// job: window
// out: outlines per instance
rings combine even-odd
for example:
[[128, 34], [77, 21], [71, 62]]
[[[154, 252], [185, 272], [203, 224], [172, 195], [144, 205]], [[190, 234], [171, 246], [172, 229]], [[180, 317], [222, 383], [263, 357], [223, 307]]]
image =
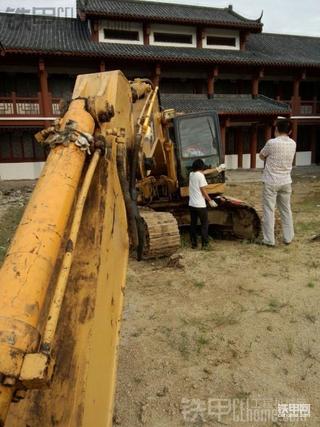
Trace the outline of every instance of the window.
[[35, 141], [33, 136], [39, 129], [12, 130], [8, 130], [10, 129], [0, 132], [0, 162], [16, 162], [39, 161], [44, 161], [46, 156], [45, 155], [45, 151], [43, 147]]
[[169, 43], [173, 43], [192, 44], [192, 35], [187, 34], [183, 34], [167, 33], [155, 32], [154, 35], [154, 42]]
[[139, 32], [137, 31], [120, 30], [108, 29], [104, 29], [104, 37], [105, 39], [109, 39], [125, 41], [139, 41]]
[[212, 156], [218, 154], [217, 147], [217, 136], [216, 138], [214, 123], [212, 117], [208, 116], [202, 116], [198, 117], [194, 117], [189, 119], [181, 120], [179, 124], [179, 130], [181, 143], [182, 155], [183, 158], [192, 158]]
[[152, 24], [150, 28], [150, 44], [154, 45], [165, 46], [190, 47], [196, 47], [196, 28], [194, 27], [174, 25], [156, 24]]
[[143, 28], [142, 23], [132, 22], [118, 21], [114, 21], [111, 20], [107, 21], [101, 21], [100, 25], [99, 34], [99, 41], [102, 42], [112, 43], [135, 44], [143, 44]]
[[227, 46], [231, 46], [235, 47], [236, 45], [236, 38], [231, 37], [215, 36], [207, 36], [207, 45], [210, 46], [214, 45]]
[[239, 32], [230, 30], [219, 29], [208, 28], [206, 31], [206, 36], [203, 42], [203, 47], [206, 48], [221, 49], [240, 50], [240, 41]]

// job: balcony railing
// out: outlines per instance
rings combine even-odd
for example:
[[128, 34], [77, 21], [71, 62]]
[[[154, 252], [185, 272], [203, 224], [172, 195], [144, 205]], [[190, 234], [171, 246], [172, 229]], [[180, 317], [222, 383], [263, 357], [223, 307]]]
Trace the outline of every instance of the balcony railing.
[[[293, 114], [298, 114], [304, 116], [308, 116], [312, 115], [312, 116], [316, 115], [320, 115], [320, 103], [318, 100], [314, 100], [308, 101], [301, 100], [298, 106], [298, 110], [293, 112], [295, 113]], [[291, 107], [292, 109], [292, 104], [293, 104], [292, 100], [281, 100], [278, 98], [276, 99], [282, 102], [288, 103]]]
[[[20, 118], [37, 117], [44, 117], [44, 111], [42, 103], [41, 93], [38, 93], [36, 97], [24, 97], [16, 96], [16, 92], [12, 92], [11, 96], [0, 96], [0, 117], [16, 117]], [[49, 94], [49, 105], [51, 105], [52, 112], [52, 116], [57, 116], [60, 114], [59, 109], [59, 98], [52, 98], [51, 94]]]
[[[42, 102], [41, 92], [34, 97], [24, 97], [16, 96], [16, 92], [12, 92], [10, 96], [0, 96], [0, 117], [15, 117], [19, 118], [38, 117], [45, 117]], [[305, 116], [312, 115], [320, 115], [320, 101], [316, 100], [306, 101], [300, 101], [298, 111], [294, 111], [294, 114], [305, 115]], [[60, 113], [59, 108], [59, 104], [60, 98], [53, 98], [49, 92], [49, 104], [51, 107], [51, 116], [59, 116]], [[292, 107], [292, 100], [280, 100], [278, 97], [277, 100], [287, 103]]]

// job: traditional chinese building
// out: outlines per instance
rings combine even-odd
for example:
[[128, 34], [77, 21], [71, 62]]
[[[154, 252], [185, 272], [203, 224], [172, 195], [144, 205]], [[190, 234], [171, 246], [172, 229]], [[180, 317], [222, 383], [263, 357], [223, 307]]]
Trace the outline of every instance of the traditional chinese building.
[[292, 115], [294, 122], [293, 138], [297, 139], [296, 165], [309, 165], [320, 161], [320, 38], [263, 33], [261, 19], [250, 20], [236, 13], [231, 6], [227, 8], [202, 7], [134, 0], [82, 0], [78, 5], [78, 18], [42, 17], [12, 13], [0, 14], [0, 179], [37, 178], [45, 156], [43, 149], [34, 142], [33, 135], [37, 130], [49, 124], [59, 113], [59, 99], [71, 97], [76, 74], [121, 69], [128, 78], [149, 77], [160, 87], [162, 105], [166, 108], [172, 107], [181, 112], [187, 112], [213, 109], [219, 112], [222, 139], [228, 168], [254, 168], [263, 166], [257, 154], [264, 143], [271, 135], [274, 121], [278, 116]]

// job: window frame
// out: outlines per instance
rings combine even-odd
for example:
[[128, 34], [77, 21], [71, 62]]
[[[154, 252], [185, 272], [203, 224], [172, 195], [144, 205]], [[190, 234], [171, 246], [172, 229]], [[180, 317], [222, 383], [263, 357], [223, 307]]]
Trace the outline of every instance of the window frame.
[[[228, 30], [219, 29], [207, 28], [205, 31], [205, 36], [203, 42], [203, 48], [212, 49], [234, 50], [240, 50], [240, 38], [239, 33], [238, 31]], [[208, 37], [217, 37], [234, 39], [235, 40], [235, 44], [234, 46], [218, 44], [209, 44], [207, 43]]]
[[[137, 44], [142, 45], [144, 44], [143, 29], [143, 23], [124, 21], [120, 21], [104, 20], [100, 22], [99, 29], [99, 42], [105, 43], [128, 44]], [[123, 39], [119, 39], [105, 38], [105, 30], [129, 31], [138, 32], [138, 40]]]
[[[150, 45], [160, 46], [181, 47], [197, 47], [196, 38], [196, 27], [186, 26], [169, 25], [161, 24], [152, 24], [150, 28]], [[177, 35], [182, 35], [191, 36], [191, 43], [167, 42], [159, 42], [155, 41], [154, 33], [159, 33]]]

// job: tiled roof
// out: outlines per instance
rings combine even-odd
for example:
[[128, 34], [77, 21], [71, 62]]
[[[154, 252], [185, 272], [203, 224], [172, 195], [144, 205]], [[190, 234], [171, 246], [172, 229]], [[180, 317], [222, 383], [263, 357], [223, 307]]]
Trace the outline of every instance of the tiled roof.
[[26, 15], [6, 14], [0, 14], [0, 51], [38, 54], [59, 55], [92, 56], [101, 58], [182, 63], [217, 64], [262, 65], [312, 67], [320, 67], [320, 38], [272, 34], [251, 34], [247, 43], [247, 51], [213, 49], [206, 49], [144, 45], [101, 43], [90, 40], [89, 22], [78, 19], [35, 17]]
[[58, 18], [26, 15], [8, 14], [0, 13], [0, 42], [5, 50], [11, 50], [40, 52], [53, 52], [59, 55], [67, 52], [74, 53], [90, 52], [94, 48], [91, 46], [88, 24], [77, 19], [65, 18]]
[[177, 111], [186, 113], [213, 110], [217, 111], [218, 113], [233, 114], [245, 114], [278, 115], [288, 115], [290, 112], [290, 107], [284, 103], [275, 101], [262, 95], [252, 99], [251, 95], [215, 95], [213, 99], [208, 99], [206, 95], [198, 94], [167, 94], [161, 93], [161, 104], [163, 108], [173, 108]]
[[315, 64], [320, 65], [320, 37], [297, 36], [293, 35], [277, 34], [265, 33], [263, 34], [251, 34], [248, 39], [246, 47], [247, 51], [253, 53], [255, 52], [260, 55], [280, 62], [287, 63]]
[[261, 31], [263, 25], [257, 20], [250, 20], [236, 13], [231, 8], [220, 8], [186, 5], [161, 2], [138, 0], [79, 0], [78, 6], [82, 11], [89, 15], [101, 15], [107, 18], [113, 17], [118, 17], [124, 19], [130, 19], [163, 22], [170, 22], [194, 24], [204, 24], [208, 25], [212, 24], [219, 25], [230, 26], [238, 28], [249, 28], [255, 31]]

